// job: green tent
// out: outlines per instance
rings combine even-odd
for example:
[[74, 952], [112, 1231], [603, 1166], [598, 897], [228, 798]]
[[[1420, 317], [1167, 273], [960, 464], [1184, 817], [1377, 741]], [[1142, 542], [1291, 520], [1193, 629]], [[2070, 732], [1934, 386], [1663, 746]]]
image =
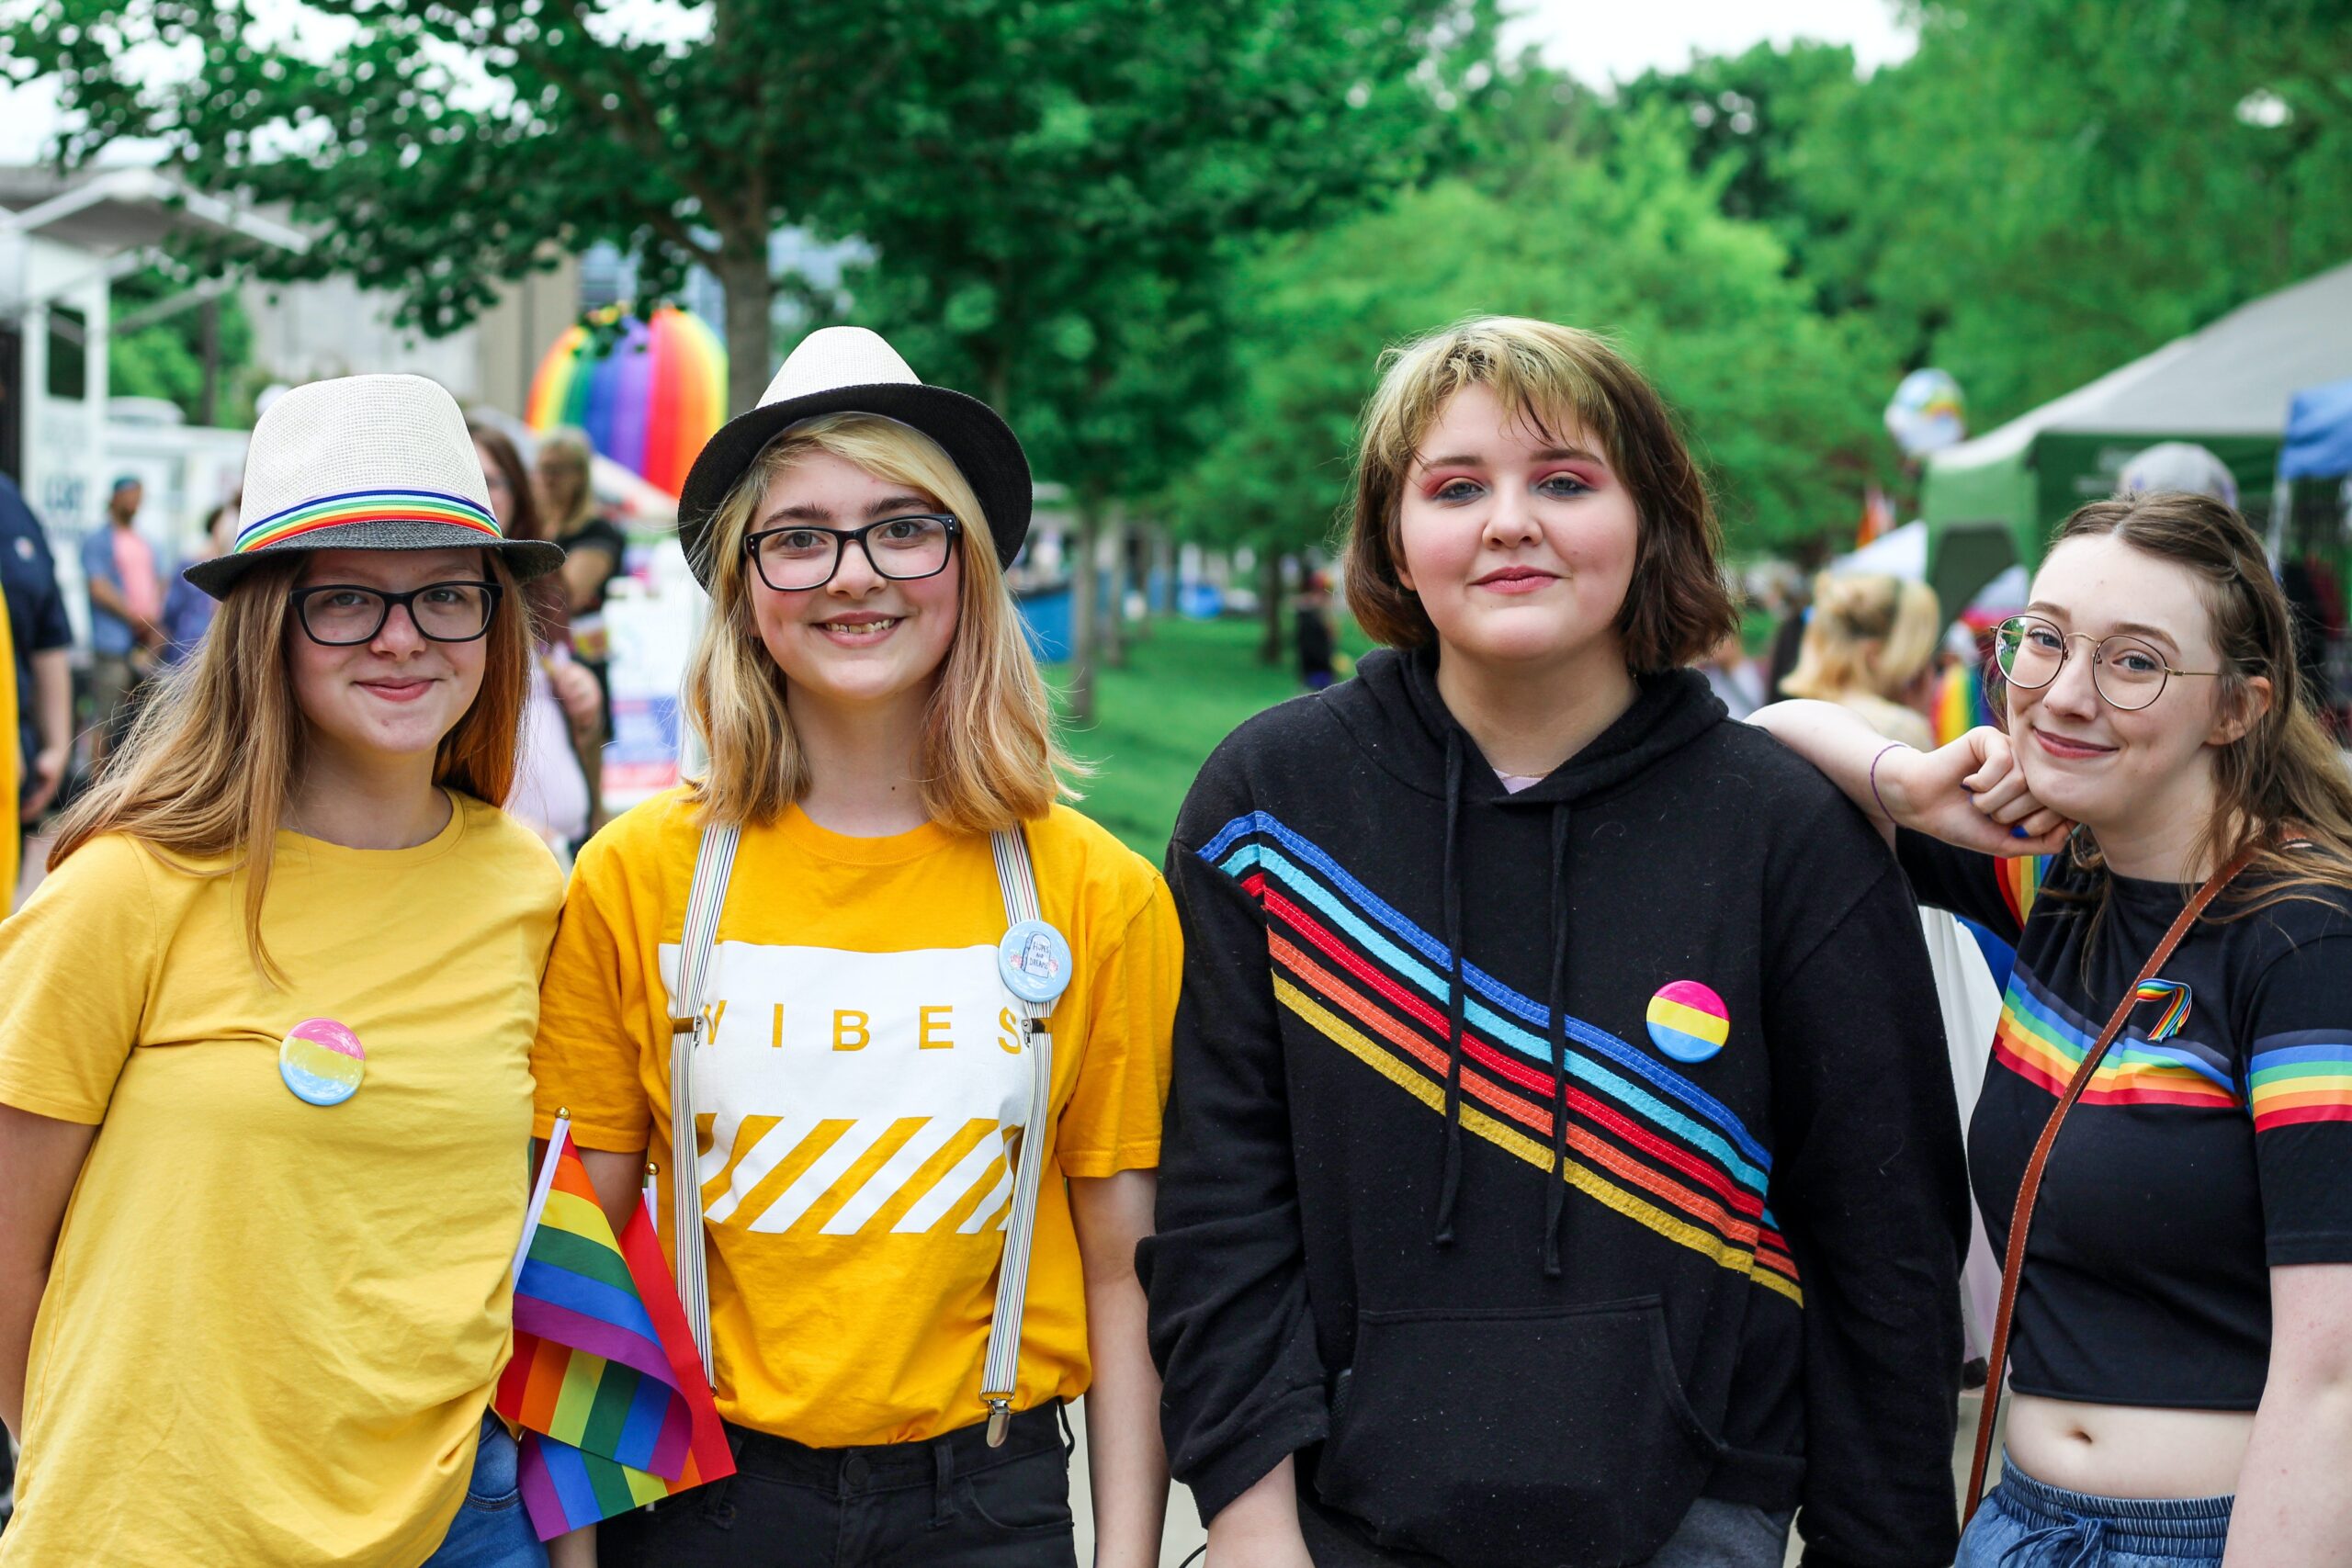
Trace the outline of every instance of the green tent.
[[[2298, 390], [2352, 374], [2352, 265], [2346, 265], [2242, 307], [2205, 327], [1988, 433], [1928, 457], [1920, 509], [1936, 537], [1931, 561], [1950, 552], [1991, 564], [2002, 553], [2000, 535], [2021, 561], [2036, 561], [2051, 528], [2082, 502], [2110, 494], [2121, 466], [2144, 447], [2164, 441], [2194, 441], [2211, 449], [2233, 472], [2244, 506], [2259, 525], [2266, 513], [2290, 399]], [[1952, 572], [1930, 568], [1938, 581]]]

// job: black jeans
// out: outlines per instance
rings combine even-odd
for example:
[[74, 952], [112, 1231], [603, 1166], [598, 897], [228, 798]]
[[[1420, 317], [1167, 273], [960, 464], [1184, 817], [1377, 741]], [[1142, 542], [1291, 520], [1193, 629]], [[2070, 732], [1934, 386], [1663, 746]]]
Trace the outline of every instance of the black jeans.
[[624, 1514], [599, 1526], [600, 1568], [1077, 1568], [1069, 1489], [1069, 1452], [1057, 1404], [1016, 1414], [1001, 1449], [987, 1448], [984, 1425], [967, 1427], [926, 1442], [823, 1450], [729, 1426], [739, 1473], [649, 1509]]

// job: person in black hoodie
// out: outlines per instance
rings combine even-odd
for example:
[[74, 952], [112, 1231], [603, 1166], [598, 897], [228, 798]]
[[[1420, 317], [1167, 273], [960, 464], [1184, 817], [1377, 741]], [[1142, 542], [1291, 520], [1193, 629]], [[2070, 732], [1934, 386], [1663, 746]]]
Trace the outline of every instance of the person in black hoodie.
[[1969, 1226], [1956, 1113], [1933, 987], [1914, 908], [1890, 854], [1863, 818], [1815, 770], [1725, 711], [1689, 668], [1733, 623], [1704, 484], [1653, 389], [1600, 338], [1550, 323], [1491, 317], [1433, 334], [1395, 355], [1366, 412], [1347, 570], [1351, 609], [1380, 642], [1353, 681], [1259, 715], [1221, 745], [1189, 794], [1167, 862], [1187, 939], [1154, 1237], [1140, 1247], [1170, 1459], [1208, 1519], [1213, 1565], [1777, 1566], [1794, 1509], [1814, 1565], [1949, 1564], [1957, 1537], [1950, 1468], [1961, 1359], [1957, 1270]]

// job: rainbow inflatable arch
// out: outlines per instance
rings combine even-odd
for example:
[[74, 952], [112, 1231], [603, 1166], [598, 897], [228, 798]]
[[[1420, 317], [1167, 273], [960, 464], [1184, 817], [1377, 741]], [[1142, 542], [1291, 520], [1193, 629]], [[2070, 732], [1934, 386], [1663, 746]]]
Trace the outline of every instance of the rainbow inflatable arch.
[[[584, 430], [599, 454], [616, 461], [673, 497], [678, 496], [692, 462], [724, 419], [727, 356], [717, 336], [696, 316], [671, 305], [656, 309], [650, 321], [624, 316], [616, 306], [591, 314], [598, 333], [583, 322], [568, 329], [538, 364], [529, 396], [525, 422], [536, 433], [571, 425]], [[608, 337], [610, 347], [598, 354], [598, 337]]]

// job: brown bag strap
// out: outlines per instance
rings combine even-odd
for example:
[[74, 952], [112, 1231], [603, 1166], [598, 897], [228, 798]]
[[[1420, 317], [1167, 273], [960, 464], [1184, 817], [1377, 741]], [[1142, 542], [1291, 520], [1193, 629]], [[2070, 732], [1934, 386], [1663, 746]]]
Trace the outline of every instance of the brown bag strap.
[[2258, 842], [2245, 847], [2229, 864], [2216, 872], [2186, 904], [2120, 1001], [2097, 1041], [2086, 1054], [2047, 1120], [2027, 1162], [2011, 1216], [1983, 1403], [1962, 1522], [1971, 1521], [1983, 1497], [2004, 1377], [2008, 1335], [2026, 1251], [2028, 1233], [2044, 1169], [2063, 1121], [2087, 1087], [2099, 1064], [2137, 1005], [2140, 987], [2155, 978], [2181, 940], [2214, 897], [2251, 863], [2260, 847]]

